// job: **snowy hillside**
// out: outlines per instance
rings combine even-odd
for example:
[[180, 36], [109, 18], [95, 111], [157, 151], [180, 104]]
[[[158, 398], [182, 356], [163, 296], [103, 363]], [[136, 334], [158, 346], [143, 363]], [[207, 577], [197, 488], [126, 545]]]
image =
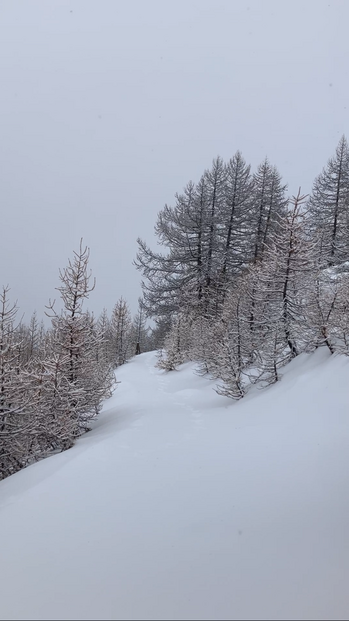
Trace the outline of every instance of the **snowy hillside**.
[[71, 450], [43, 461], [6, 479], [0, 485], [1, 564], [0, 569], [0, 619], [13, 619], [313, 619], [349, 618], [349, 597], [347, 582], [349, 571], [349, 414], [348, 410], [349, 360], [345, 357], [330, 357], [325, 347], [311, 355], [302, 354], [285, 368], [282, 382], [263, 391], [255, 389], [238, 403], [216, 395], [211, 381], [193, 374], [191, 363], [169, 373], [155, 369], [155, 353], [141, 355], [117, 371], [121, 383], [91, 432], [80, 439]]

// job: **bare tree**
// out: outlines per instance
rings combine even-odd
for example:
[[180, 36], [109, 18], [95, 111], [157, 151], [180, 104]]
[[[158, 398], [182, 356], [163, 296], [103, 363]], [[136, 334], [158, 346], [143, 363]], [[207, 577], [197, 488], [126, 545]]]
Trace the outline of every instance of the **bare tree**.
[[17, 355], [21, 337], [15, 324], [17, 312], [17, 305], [9, 302], [9, 286], [3, 288], [0, 294], [0, 478], [4, 478], [23, 467], [27, 460], [26, 434], [31, 424], [26, 407], [28, 403], [28, 397], [26, 393], [26, 384], [22, 381], [21, 368], [21, 357]]
[[148, 331], [146, 327], [146, 319], [143, 299], [139, 297], [138, 302], [138, 311], [134, 318], [130, 331], [130, 343], [132, 344], [135, 355], [138, 355], [148, 350], [147, 343]]
[[[113, 363], [116, 367], [124, 364], [130, 355], [131, 326], [132, 324], [130, 311], [127, 302], [121, 297], [114, 306], [110, 321], [110, 336], [111, 358]], [[140, 333], [141, 327], [140, 325], [137, 333], [140, 343], [141, 337]], [[140, 305], [140, 310], [144, 315], [143, 310]], [[140, 316], [140, 324], [142, 319]]]
[[253, 176], [252, 209], [252, 216], [251, 221], [253, 225], [254, 245], [253, 258], [256, 262], [262, 255], [270, 235], [277, 228], [277, 217], [285, 212], [287, 201], [285, 195], [286, 185], [282, 185], [281, 180], [281, 176], [275, 166], [271, 166], [267, 157], [260, 165]]
[[343, 135], [336, 149], [335, 156], [330, 159], [320, 175], [314, 181], [312, 194], [309, 200], [309, 208], [311, 212], [313, 234], [319, 241], [319, 251], [323, 267], [334, 265], [349, 259], [349, 147], [346, 139]]
[[53, 322], [52, 341], [53, 352], [63, 366], [62, 371], [66, 381], [65, 391], [68, 396], [69, 414], [74, 424], [72, 435], [72, 440], [83, 431], [89, 429], [89, 421], [95, 417], [104, 398], [109, 396], [114, 381], [109, 365], [97, 365], [96, 356], [97, 343], [99, 336], [91, 323], [91, 319], [88, 314], [83, 311], [83, 303], [95, 286], [95, 282], [88, 271], [89, 249], [83, 247], [81, 239], [79, 252], [74, 252], [73, 260], [68, 262], [68, 267], [60, 271], [61, 286], [58, 287], [64, 306], [62, 313], [56, 314], [54, 307], [54, 303], [50, 303], [48, 309]]

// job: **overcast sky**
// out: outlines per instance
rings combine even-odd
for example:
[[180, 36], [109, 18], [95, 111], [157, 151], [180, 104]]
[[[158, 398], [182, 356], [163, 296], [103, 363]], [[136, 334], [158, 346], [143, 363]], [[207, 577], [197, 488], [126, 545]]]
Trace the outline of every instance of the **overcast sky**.
[[349, 0], [326, 1], [252, 0], [0, 0], [0, 62], [1, 92], [0, 187], [1, 201], [0, 284], [9, 284], [27, 320], [35, 308], [40, 316], [59, 283], [58, 274], [82, 236], [91, 250], [90, 264], [98, 283], [91, 296], [88, 308], [99, 313], [105, 305], [109, 311], [122, 294], [135, 312], [140, 289], [140, 276], [132, 264], [138, 235], [154, 244], [153, 229], [158, 212], [191, 179], [196, 182], [217, 154], [228, 160], [238, 148], [254, 169], [266, 155], [278, 168], [293, 195], [301, 184], [303, 192], [309, 192], [314, 178], [330, 158], [343, 132], [349, 139]]

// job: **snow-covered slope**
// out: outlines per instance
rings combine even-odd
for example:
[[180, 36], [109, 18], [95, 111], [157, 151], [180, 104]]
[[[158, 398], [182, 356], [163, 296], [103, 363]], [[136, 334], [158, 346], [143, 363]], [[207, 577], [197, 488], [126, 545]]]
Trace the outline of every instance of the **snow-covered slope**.
[[310, 356], [302, 355], [286, 368], [281, 383], [262, 391], [256, 389], [238, 404], [215, 394], [211, 381], [194, 375], [190, 364], [171, 374], [154, 369], [155, 354], [143, 354], [118, 371], [119, 386], [91, 433], [82, 438], [73, 449], [34, 465], [0, 483], [0, 619], [20, 619], [313, 619], [349, 618], [349, 359], [329, 356], [323, 349]]

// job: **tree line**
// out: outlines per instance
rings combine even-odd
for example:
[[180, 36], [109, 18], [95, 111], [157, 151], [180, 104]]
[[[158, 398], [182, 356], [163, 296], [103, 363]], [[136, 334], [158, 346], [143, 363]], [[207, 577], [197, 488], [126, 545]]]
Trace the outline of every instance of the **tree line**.
[[181, 193], [176, 195], [174, 207], [166, 205], [159, 214], [155, 229], [162, 252], [154, 252], [141, 238], [135, 263], [143, 277], [142, 283], [146, 313], [156, 318], [163, 349], [159, 365], [169, 371], [188, 359], [198, 361], [200, 371], [220, 380], [218, 392], [236, 399], [243, 397], [249, 386], [257, 382], [262, 386], [278, 381], [281, 367], [297, 355], [326, 345], [330, 352], [349, 353], [349, 150], [347, 140], [343, 135], [334, 154], [314, 182], [311, 195], [287, 197], [287, 190], [277, 169], [266, 158], [253, 174], [239, 151], [225, 164], [220, 156], [214, 160], [211, 168], [205, 171], [198, 183], [189, 182]]
[[[33, 315], [28, 325], [17, 320], [18, 306], [10, 302], [8, 286], [0, 291], [0, 480], [43, 457], [70, 448], [81, 434], [85, 433], [116, 385], [115, 369], [140, 351], [160, 350], [159, 367], [169, 370], [188, 360], [197, 361], [199, 371], [219, 380], [217, 392], [235, 399], [242, 398], [251, 384], [268, 385], [280, 379], [280, 369], [297, 355], [325, 345], [331, 353], [349, 354], [349, 147], [343, 135], [333, 156], [316, 179], [310, 197], [298, 194], [290, 199], [279, 171], [266, 158], [254, 173], [239, 151], [226, 163], [218, 156], [197, 183], [190, 181], [175, 199], [174, 207], [166, 205], [159, 213], [155, 229], [162, 252], [154, 252], [141, 238], [135, 264], [142, 274], [143, 297], [139, 301], [139, 311], [133, 319], [126, 301], [120, 298], [109, 315], [105, 309], [97, 319], [83, 307], [95, 285], [88, 267], [90, 250], [81, 246], [60, 274], [60, 292], [63, 308], [59, 313], [51, 301], [46, 309], [52, 323], [48, 329]], [[154, 328], [146, 328], [146, 317], [153, 317]]]
[[141, 299], [138, 314], [132, 319], [128, 304], [122, 298], [117, 301], [110, 316], [105, 309], [97, 319], [83, 307], [95, 285], [88, 268], [89, 249], [81, 244], [79, 251], [75, 252], [65, 269], [60, 271], [60, 284], [58, 288], [63, 308], [61, 312], [56, 312], [55, 303], [48, 303], [47, 312], [51, 320], [51, 325], [47, 330], [34, 312], [28, 325], [16, 321], [18, 310], [17, 305], [10, 302], [8, 287], [3, 287], [0, 296], [0, 480], [28, 465], [51, 454], [71, 448], [78, 437], [90, 429], [90, 424], [100, 411], [103, 401], [111, 395], [116, 385], [115, 370], [137, 352], [152, 348], [151, 337], [145, 325], [145, 318]]

